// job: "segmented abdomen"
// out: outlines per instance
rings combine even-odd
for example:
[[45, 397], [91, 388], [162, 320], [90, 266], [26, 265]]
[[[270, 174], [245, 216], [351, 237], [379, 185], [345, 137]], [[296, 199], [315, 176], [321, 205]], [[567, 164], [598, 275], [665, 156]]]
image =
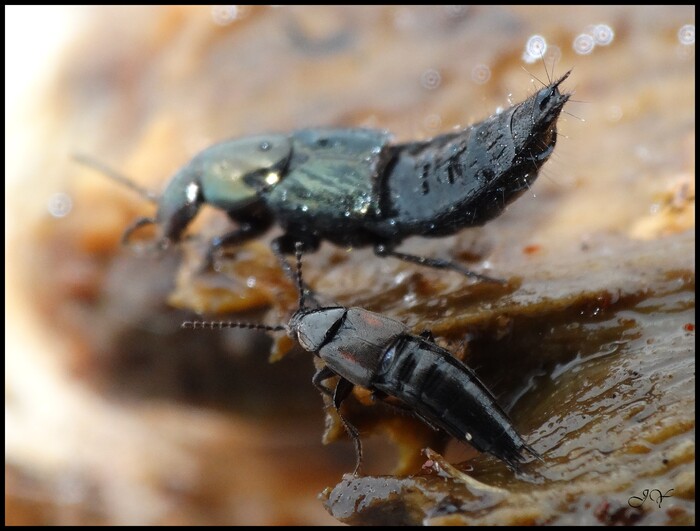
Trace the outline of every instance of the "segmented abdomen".
[[490, 453], [517, 469], [517, 463], [524, 460], [524, 449], [532, 453], [492, 394], [469, 368], [436, 344], [421, 337], [403, 334], [386, 350], [379, 369], [372, 383], [372, 387], [403, 402], [423, 420], [433, 427], [443, 429], [452, 436], [473, 445], [477, 450]]

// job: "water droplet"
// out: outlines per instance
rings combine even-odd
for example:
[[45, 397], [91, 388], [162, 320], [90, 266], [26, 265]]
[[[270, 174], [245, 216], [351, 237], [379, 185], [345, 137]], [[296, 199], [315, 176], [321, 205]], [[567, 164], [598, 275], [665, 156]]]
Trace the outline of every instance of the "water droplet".
[[478, 84], [484, 84], [490, 80], [491, 74], [490, 68], [484, 64], [478, 64], [472, 69], [471, 76], [472, 81]]
[[431, 90], [435, 89], [439, 87], [441, 83], [441, 75], [437, 70], [433, 69], [428, 69], [423, 72], [421, 76], [421, 85], [426, 89]]
[[609, 122], [615, 122], [619, 121], [622, 117], [623, 113], [621, 107], [616, 105], [613, 105], [608, 108], [606, 115]]
[[548, 64], [555, 64], [553, 65], [559, 64], [562, 54], [560, 47], [555, 45], [548, 45], [546, 54], [545, 55]]
[[433, 131], [437, 130], [442, 126], [442, 121], [440, 115], [436, 114], [431, 114], [426, 116], [424, 120], [424, 124], [427, 129]]
[[613, 41], [614, 37], [614, 32], [611, 27], [605, 24], [597, 24], [592, 30], [592, 35], [597, 45], [605, 46], [609, 44]]
[[262, 151], [267, 151], [271, 149], [272, 147], [271, 143], [266, 141], [264, 141], [260, 143], [259, 148]]
[[466, 5], [447, 5], [443, 7], [448, 17], [453, 17], [457, 18], [466, 15], [468, 11], [470, 6]]
[[275, 172], [271, 172], [266, 176], [265, 181], [269, 186], [271, 186], [275, 184], [280, 181], [280, 177], [279, 173]]
[[198, 197], [199, 193], [199, 185], [193, 182], [188, 184], [185, 191], [186, 199], [188, 204], [195, 203]]
[[403, 7], [405, 8], [401, 8], [395, 13], [393, 21], [395, 27], [400, 30], [408, 30], [412, 29], [415, 24], [416, 18], [413, 13], [410, 9]]
[[215, 5], [211, 7], [211, 12], [212, 20], [218, 25], [224, 26], [229, 24], [238, 19], [242, 18], [247, 15], [247, 7], [236, 5]]
[[256, 277], [252, 276], [251, 276], [247, 278], [246, 283], [246, 284], [248, 288], [254, 288], [257, 282]]
[[528, 40], [525, 47], [525, 50], [522, 57], [526, 63], [533, 63], [536, 61], [541, 59], [547, 50], [547, 44], [545, 38], [540, 35], [533, 35]]
[[72, 209], [72, 199], [68, 194], [61, 192], [57, 192], [50, 197], [47, 204], [47, 208], [51, 216], [58, 218], [62, 218], [69, 214]]
[[648, 161], [652, 160], [652, 154], [651, 150], [647, 147], [643, 145], [636, 145], [633, 151], [636, 157], [644, 161]]
[[575, 38], [573, 44], [573, 48], [576, 53], [582, 55], [586, 55], [590, 54], [593, 50], [595, 46], [595, 42], [594, 38], [590, 35], [586, 33], [582, 33]]
[[309, 209], [308, 205], [303, 205], [302, 204], [301, 209], [303, 212], [307, 212]]
[[695, 41], [695, 28], [694, 24], [688, 24], [681, 27], [678, 32], [678, 39], [681, 44], [686, 45], [694, 45]]

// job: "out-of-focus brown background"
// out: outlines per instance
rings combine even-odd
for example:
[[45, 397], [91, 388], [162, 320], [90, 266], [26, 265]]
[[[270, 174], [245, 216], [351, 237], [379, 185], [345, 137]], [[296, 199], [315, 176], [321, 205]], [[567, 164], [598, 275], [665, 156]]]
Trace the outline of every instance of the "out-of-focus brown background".
[[[75, 11], [75, 32], [19, 106], [6, 99], [6, 472], [6, 524], [310, 524], [357, 523], [694, 523], [695, 44], [694, 7], [554, 7], [398, 6], [356, 7], [211, 6], [207, 7], [91, 8]], [[268, 236], [245, 245], [215, 274], [199, 275], [194, 264], [202, 248], [197, 239], [161, 259], [118, 245], [122, 231], [136, 216], [152, 214], [152, 206], [70, 157], [77, 152], [91, 155], [155, 191], [196, 152], [223, 138], [317, 126], [373, 127], [391, 130], [398, 141], [428, 138], [481, 119], [534, 93], [544, 80], [574, 68], [564, 88], [576, 92], [560, 121], [560, 142], [532, 190], [489, 225], [448, 238], [406, 242], [412, 252], [463, 260], [513, 282], [508, 290], [472, 285], [460, 277], [373, 257], [369, 250], [344, 251], [327, 246], [305, 260], [307, 280], [321, 293], [344, 304], [358, 304], [400, 318], [418, 330], [431, 327], [441, 343], [470, 361], [508, 404], [519, 428], [546, 458], [530, 470], [540, 480], [516, 479], [500, 464], [461, 447], [449, 453], [452, 463], [469, 462], [478, 481], [509, 490], [511, 496], [466, 494], [460, 473], [417, 468], [419, 446], [440, 444], [417, 424], [390, 425], [391, 413], [365, 419], [362, 395], [352, 408], [367, 438], [367, 480], [340, 479], [355, 466], [352, 446], [346, 441], [323, 446], [324, 404], [310, 383], [313, 367], [309, 354], [294, 351], [275, 364], [268, 363], [270, 339], [244, 330], [200, 335], [179, 331], [180, 321], [197, 313], [276, 323], [294, 308], [295, 297], [267, 249]], [[628, 508], [627, 499], [644, 488], [676, 489], [661, 507]], [[223, 215], [207, 210], [190, 232], [212, 236], [230, 226]], [[547, 40], [545, 63], [527, 56], [526, 45], [534, 35]], [[399, 468], [412, 476], [391, 477], [397, 459], [389, 438], [400, 442]], [[28, 50], [10, 49], [5, 53], [20, 57]]]

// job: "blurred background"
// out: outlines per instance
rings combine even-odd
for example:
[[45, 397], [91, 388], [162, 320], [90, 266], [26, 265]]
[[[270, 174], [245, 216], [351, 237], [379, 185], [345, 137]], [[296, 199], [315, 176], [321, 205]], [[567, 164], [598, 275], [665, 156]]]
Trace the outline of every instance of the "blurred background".
[[[170, 176], [200, 150], [224, 138], [321, 126], [389, 129], [398, 141], [425, 139], [475, 122], [528, 97], [550, 79], [574, 69], [564, 88], [575, 93], [560, 123], [560, 142], [534, 188], [489, 226], [440, 240], [407, 242], [410, 250], [470, 259], [505, 276], [551, 271], [543, 286], [563, 270], [582, 285], [586, 271], [554, 267], [560, 258], [599, 248], [601, 267], [614, 267], [619, 242], [668, 242], [644, 252], [659, 259], [639, 266], [638, 271], [673, 271], [694, 289], [695, 7], [577, 6], [570, 7], [412, 6], [326, 7], [229, 5], [186, 7], [6, 7], [5, 232], [6, 338], [5, 342], [6, 524], [337, 524], [348, 516], [327, 508], [316, 496], [354, 468], [353, 445], [345, 441], [323, 446], [324, 404], [310, 382], [314, 367], [308, 354], [293, 351], [275, 364], [267, 361], [273, 344], [266, 336], [245, 331], [196, 335], [178, 330], [182, 320], [198, 314], [277, 324], [294, 308], [295, 296], [267, 248], [268, 236], [247, 244], [216, 274], [197, 276], [198, 242], [160, 258], [120, 245], [121, 233], [136, 216], [152, 214], [153, 205], [71, 158], [76, 152], [89, 155], [153, 190], [161, 190]], [[440, 327], [442, 317], [466, 311], [468, 297], [450, 298], [464, 281], [373, 257], [369, 251], [349, 253], [326, 246], [307, 263], [308, 282], [335, 300], [391, 313], [418, 328]], [[398, 459], [385, 434], [368, 440], [368, 468], [374, 474], [391, 474]], [[190, 232], [210, 237], [229, 226], [224, 215], [207, 210]], [[694, 295], [685, 294], [684, 354], [694, 359]], [[693, 500], [657, 523], [694, 520]], [[470, 337], [463, 326], [441, 329], [455, 349]], [[683, 444], [694, 443], [694, 423], [684, 418]], [[692, 385], [677, 400], [694, 413]], [[694, 362], [685, 361], [672, 369], [694, 375]], [[325, 439], [335, 439], [332, 422]]]

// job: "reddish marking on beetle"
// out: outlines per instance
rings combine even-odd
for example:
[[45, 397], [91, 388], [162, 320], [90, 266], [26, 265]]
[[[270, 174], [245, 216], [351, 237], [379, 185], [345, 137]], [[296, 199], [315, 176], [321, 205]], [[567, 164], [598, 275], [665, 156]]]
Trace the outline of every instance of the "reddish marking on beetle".
[[523, 253], [529, 255], [531, 255], [539, 252], [542, 248], [542, 246], [538, 244], [530, 244], [532, 245], [528, 245], [523, 248]]
[[355, 355], [351, 352], [343, 349], [339, 349], [338, 352], [342, 357], [353, 362], [357, 362], [357, 359]]
[[367, 325], [376, 328], [382, 328], [384, 325], [381, 316], [379, 318], [370, 312], [363, 312], [362, 318]]
[[692, 332], [695, 330], [695, 325], [692, 323], [686, 323], [683, 327], [685, 331]]

